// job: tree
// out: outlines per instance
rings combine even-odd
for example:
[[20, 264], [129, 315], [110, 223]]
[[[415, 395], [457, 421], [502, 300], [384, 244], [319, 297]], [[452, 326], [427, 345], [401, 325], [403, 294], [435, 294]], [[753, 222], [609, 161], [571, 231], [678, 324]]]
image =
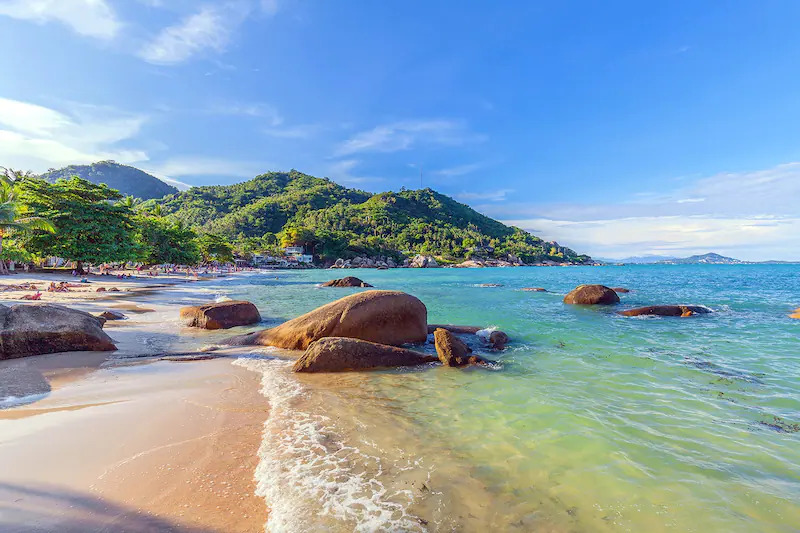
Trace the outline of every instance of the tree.
[[223, 237], [212, 234], [204, 234], [196, 239], [197, 246], [204, 262], [208, 262], [214, 260], [221, 262], [229, 262], [233, 260], [232, 253], [233, 249], [230, 243]]
[[200, 262], [201, 256], [196, 237], [196, 233], [181, 222], [161, 217], [149, 216], [145, 214], [136, 217], [138, 230], [137, 239], [140, 245], [141, 253], [140, 259], [144, 262], [150, 264], [159, 264], [163, 263], [193, 265]]
[[30, 252], [59, 257], [77, 262], [77, 269], [82, 272], [84, 262], [99, 263], [135, 260], [141, 252], [134, 239], [133, 214], [130, 207], [113, 202], [122, 198], [119, 192], [103, 184], [97, 185], [76, 176], [68, 180], [59, 179], [53, 185], [41, 179], [25, 179], [19, 187], [20, 196], [27, 207], [53, 223], [57, 231], [53, 234], [38, 231], [26, 233], [23, 246]]
[[[22, 206], [18, 199], [14, 184], [8, 177], [8, 170], [4, 168], [4, 172], [0, 177], [0, 257], [3, 257], [3, 241], [5, 236], [17, 233], [28, 232], [36, 230], [52, 233], [54, 228], [51, 222], [39, 216], [25, 216], [21, 215]], [[20, 257], [24, 251], [14, 247], [10, 258], [14, 259]], [[9, 274], [4, 260], [0, 260], [0, 274]]]

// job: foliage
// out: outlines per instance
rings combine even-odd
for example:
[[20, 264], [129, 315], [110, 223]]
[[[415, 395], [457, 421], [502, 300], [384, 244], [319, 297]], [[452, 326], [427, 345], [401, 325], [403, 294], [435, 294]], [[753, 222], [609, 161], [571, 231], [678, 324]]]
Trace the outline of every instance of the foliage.
[[95, 263], [127, 261], [137, 259], [142, 251], [134, 239], [133, 213], [129, 207], [111, 202], [122, 198], [119, 193], [103, 184], [97, 185], [78, 177], [67, 180], [59, 180], [52, 184], [40, 179], [26, 179], [19, 186], [20, 197], [26, 208], [52, 222], [57, 232], [51, 234], [43, 231], [28, 231], [19, 241], [28, 252], [61, 257], [73, 261]]
[[201, 256], [196, 233], [181, 222], [175, 220], [143, 213], [136, 216], [137, 240], [140, 244], [140, 260], [147, 264], [176, 264], [193, 265], [200, 262]]
[[160, 198], [166, 195], [177, 193], [176, 188], [139, 169], [130, 166], [119, 164], [113, 161], [101, 161], [90, 165], [71, 165], [58, 170], [52, 169], [40, 176], [47, 181], [53, 183], [59, 179], [69, 179], [74, 175], [96, 184], [106, 183], [110, 188], [118, 190], [124, 195], [129, 195], [143, 199]]
[[216, 261], [221, 262], [228, 262], [233, 261], [233, 247], [224, 237], [212, 234], [204, 234], [197, 238], [196, 242], [203, 261], [204, 262]]
[[[0, 178], [0, 258], [17, 261], [28, 261], [32, 259], [32, 253], [22, 248], [15, 242], [4, 241], [6, 236], [12, 236], [16, 234], [21, 237], [33, 231], [52, 233], [54, 228], [51, 222], [31, 212], [22, 214], [23, 205], [18, 196], [18, 186], [31, 176], [4, 168]], [[5, 272], [5, 264], [1, 264], [0, 272]]]

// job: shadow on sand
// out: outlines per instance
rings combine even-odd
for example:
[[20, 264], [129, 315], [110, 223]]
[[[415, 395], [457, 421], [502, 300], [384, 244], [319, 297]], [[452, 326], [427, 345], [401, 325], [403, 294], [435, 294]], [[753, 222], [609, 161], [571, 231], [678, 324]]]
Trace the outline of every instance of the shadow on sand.
[[0, 482], [0, 531], [7, 533], [91, 533], [96, 532], [145, 533], [168, 532], [219, 533], [213, 529], [188, 526], [162, 518], [146, 515], [142, 511], [105, 500], [94, 495], [54, 486], [32, 485], [25, 486]]

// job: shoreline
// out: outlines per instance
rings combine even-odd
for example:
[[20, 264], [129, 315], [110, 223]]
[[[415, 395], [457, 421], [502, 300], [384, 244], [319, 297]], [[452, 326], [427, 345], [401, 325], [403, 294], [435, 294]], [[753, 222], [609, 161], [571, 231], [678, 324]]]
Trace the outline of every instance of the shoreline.
[[[268, 515], [265, 500], [255, 494], [255, 473], [268, 404], [260, 392], [260, 375], [233, 363], [233, 355], [190, 361], [151, 360], [147, 352], [182, 343], [199, 344], [204, 335], [180, 335], [177, 308], [168, 291], [184, 281], [159, 278], [120, 279], [93, 276], [91, 286], [119, 285], [120, 292], [83, 292], [43, 293], [42, 300], [93, 312], [115, 307], [128, 314], [128, 320], [107, 322], [106, 330], [119, 346], [116, 352], [64, 352], [0, 361], [0, 397], [15, 397], [0, 405], [0, 527], [4, 531], [123, 531], [262, 532]], [[33, 273], [0, 279], [0, 287], [11, 279], [47, 283], [73, 277]], [[20, 291], [0, 292], [0, 304], [20, 303]]]

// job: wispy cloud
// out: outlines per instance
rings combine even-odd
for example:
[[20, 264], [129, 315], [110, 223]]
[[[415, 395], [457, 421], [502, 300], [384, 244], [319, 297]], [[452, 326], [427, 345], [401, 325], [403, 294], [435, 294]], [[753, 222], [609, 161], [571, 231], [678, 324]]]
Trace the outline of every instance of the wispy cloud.
[[261, 103], [229, 103], [225, 104], [212, 105], [208, 110], [210, 113], [237, 116], [241, 116], [259, 118], [265, 119], [269, 126], [276, 127], [282, 124], [284, 120], [277, 108], [269, 104]]
[[157, 176], [172, 179], [179, 177], [204, 176], [218, 176], [239, 178], [244, 181], [266, 171], [274, 165], [262, 162], [228, 159], [189, 155], [185, 156], [175, 157], [162, 161], [149, 163], [143, 169]]
[[335, 155], [344, 156], [364, 152], [396, 152], [423, 145], [455, 146], [486, 140], [485, 136], [473, 133], [460, 121], [441, 119], [431, 120], [410, 120], [381, 125], [369, 130], [358, 133], [340, 145], [336, 150]]
[[357, 159], [344, 159], [335, 162], [329, 165], [325, 174], [333, 180], [340, 184], [351, 185], [384, 181], [384, 178], [359, 175], [353, 173], [354, 169], [360, 165], [361, 161]]
[[147, 119], [145, 115], [125, 112], [111, 108], [73, 103], [69, 105], [69, 113], [28, 102], [0, 98], [0, 161], [11, 167], [41, 172], [51, 167], [93, 162], [98, 160], [113, 159], [127, 164], [147, 160], [148, 156], [143, 149], [121, 146], [121, 142], [130, 142], [137, 136]]
[[466, 164], [435, 170], [431, 173], [434, 175], [444, 177], [456, 177], [470, 174], [478, 170], [484, 166], [482, 163], [474, 163], [472, 164]]
[[163, 65], [174, 65], [185, 61], [196, 55], [206, 51], [221, 52], [228, 46], [232, 34], [248, 15], [250, 10], [249, 4], [237, 2], [228, 2], [218, 5], [205, 5], [196, 12], [187, 16], [174, 25], [165, 28], [151, 41], [140, 50], [139, 54], [146, 62]]
[[303, 124], [292, 126], [266, 128], [262, 131], [267, 135], [272, 137], [290, 139], [307, 139], [312, 137], [320, 131], [321, 126], [316, 124]]
[[458, 199], [465, 201], [475, 201], [498, 202], [506, 200], [509, 193], [513, 192], [513, 189], [497, 189], [495, 190], [489, 190], [478, 192], [463, 192], [453, 195]]
[[57, 21], [69, 27], [78, 34], [104, 40], [109, 40], [115, 37], [122, 26], [115, 13], [106, 0], [0, 0], [0, 15], [4, 15], [18, 19], [31, 21], [42, 24], [52, 21]]
[[579, 204], [505, 203], [501, 206], [488, 202], [478, 207], [491, 216], [495, 216], [548, 238], [555, 238], [583, 251], [600, 256], [619, 257], [644, 254], [688, 254], [711, 251], [727, 252], [743, 259], [773, 258], [780, 259], [800, 259], [800, 217], [796, 202], [800, 195], [800, 162], [793, 162], [762, 170], [719, 174], [695, 180], [690, 185], [660, 194], [633, 194], [631, 202], [608, 204]]

